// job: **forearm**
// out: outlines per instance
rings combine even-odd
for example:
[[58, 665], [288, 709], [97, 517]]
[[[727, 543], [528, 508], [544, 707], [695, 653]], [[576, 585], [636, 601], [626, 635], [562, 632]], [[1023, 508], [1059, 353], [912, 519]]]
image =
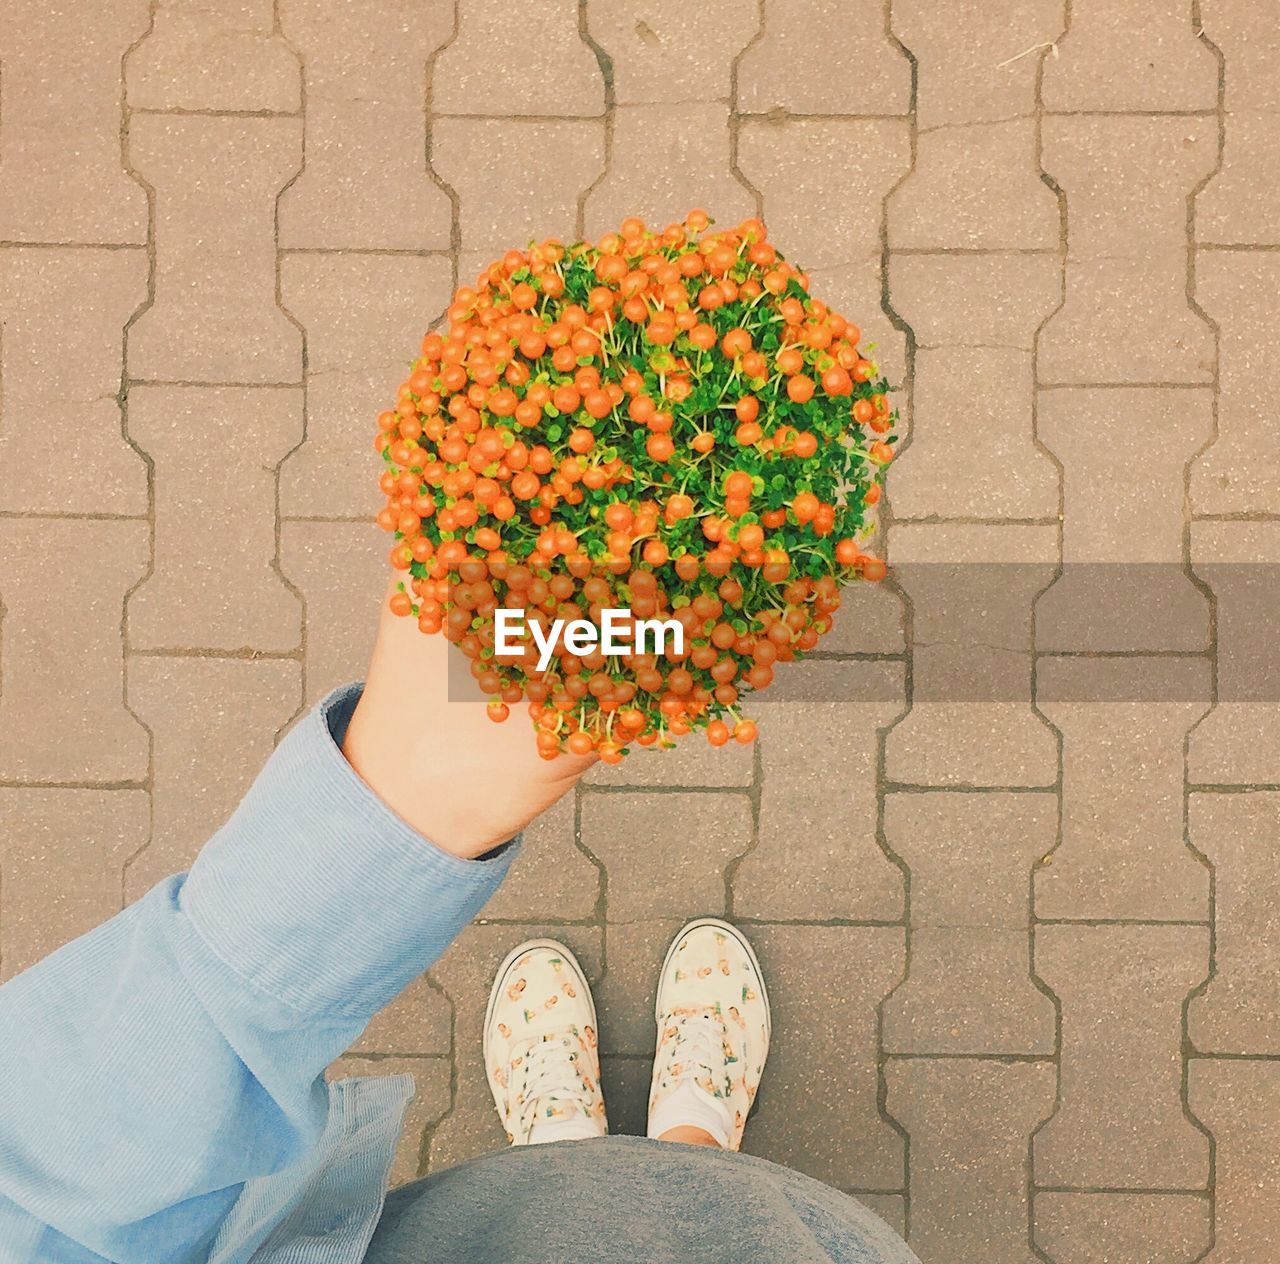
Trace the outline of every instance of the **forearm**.
[[438, 850], [392, 813], [355, 774], [338, 747], [355, 695], [347, 692], [304, 718], [276, 752], [233, 817], [208, 844], [186, 878], [170, 879], [129, 910], [0, 988], [0, 1198], [101, 1255], [120, 1260], [198, 1260], [246, 1180], [297, 1162], [318, 1139], [326, 1111], [322, 1072], [376, 1012], [434, 960], [494, 890], [509, 862], [509, 849], [477, 863]]

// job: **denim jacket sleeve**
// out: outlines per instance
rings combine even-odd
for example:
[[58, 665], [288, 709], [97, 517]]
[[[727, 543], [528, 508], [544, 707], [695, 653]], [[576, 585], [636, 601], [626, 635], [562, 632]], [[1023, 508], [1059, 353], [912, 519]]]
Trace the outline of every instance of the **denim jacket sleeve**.
[[373, 1015], [434, 961], [495, 890], [514, 854], [510, 845], [480, 861], [464, 861], [435, 847], [390, 811], [356, 775], [339, 748], [361, 688], [351, 685], [328, 696], [284, 738], [232, 817], [206, 845], [188, 873], [165, 880], [132, 906], [0, 988], [0, 1262], [117, 1260], [124, 1264], [184, 1264], [208, 1259], [247, 1185], [269, 1190], [282, 1173], [308, 1171], [331, 1125], [333, 1090], [323, 1080], [324, 1068], [354, 1040]]

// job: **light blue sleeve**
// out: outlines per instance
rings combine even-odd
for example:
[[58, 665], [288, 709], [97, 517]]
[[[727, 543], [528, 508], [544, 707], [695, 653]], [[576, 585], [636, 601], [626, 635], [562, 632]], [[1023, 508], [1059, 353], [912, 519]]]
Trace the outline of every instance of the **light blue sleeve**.
[[188, 875], [169, 878], [132, 906], [0, 988], [0, 1261], [183, 1263], [205, 1260], [245, 1181], [307, 1163], [319, 1144], [330, 1110], [323, 1069], [355, 1039], [371, 1017], [435, 960], [496, 889], [512, 859], [512, 844], [480, 861], [461, 860], [432, 845], [390, 811], [356, 775], [339, 748], [360, 690], [352, 685], [329, 696], [285, 737], [230, 820], [204, 848]]

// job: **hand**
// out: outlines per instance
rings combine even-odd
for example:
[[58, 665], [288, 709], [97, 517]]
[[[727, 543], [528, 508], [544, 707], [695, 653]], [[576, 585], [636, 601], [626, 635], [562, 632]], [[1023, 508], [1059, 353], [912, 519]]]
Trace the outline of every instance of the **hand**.
[[353, 715], [342, 751], [357, 773], [394, 812], [440, 848], [467, 859], [477, 857], [509, 840], [535, 817], [570, 790], [597, 758], [562, 753], [549, 762], [538, 755], [534, 731], [521, 703], [504, 723], [494, 723], [486, 713], [486, 699], [471, 676], [466, 658], [441, 635], [422, 634], [413, 618], [391, 615], [384, 600], [380, 625], [363, 695]]

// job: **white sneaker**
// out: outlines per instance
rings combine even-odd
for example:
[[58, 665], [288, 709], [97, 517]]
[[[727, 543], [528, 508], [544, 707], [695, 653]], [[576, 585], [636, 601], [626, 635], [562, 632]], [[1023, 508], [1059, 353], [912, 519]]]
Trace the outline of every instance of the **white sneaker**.
[[489, 1085], [510, 1143], [520, 1145], [602, 1136], [608, 1129], [600, 1082], [596, 1012], [587, 980], [577, 960], [566, 946], [547, 938], [525, 942], [511, 952], [499, 967], [488, 1002], [483, 1037], [483, 1053]]
[[656, 1013], [658, 1036], [649, 1106], [648, 1137], [655, 1138], [677, 1126], [693, 1126], [708, 1132], [724, 1149], [739, 1150], [747, 1117], [752, 1107], [768, 1053], [771, 1026], [768, 1000], [760, 965], [749, 943], [735, 927], [719, 919], [705, 918], [687, 924], [675, 938], [664, 961], [657, 994]]

